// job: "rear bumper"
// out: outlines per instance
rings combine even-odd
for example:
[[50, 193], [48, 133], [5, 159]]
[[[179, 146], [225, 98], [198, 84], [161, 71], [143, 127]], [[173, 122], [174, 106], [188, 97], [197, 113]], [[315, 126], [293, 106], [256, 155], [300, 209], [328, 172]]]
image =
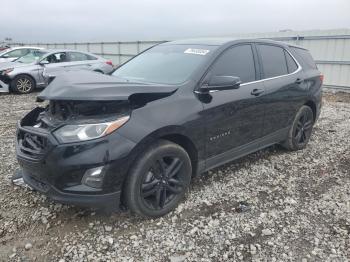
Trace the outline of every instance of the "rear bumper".
[[96, 194], [92, 195], [90, 194], [74, 193], [69, 193], [63, 192], [54, 187], [50, 185], [37, 180], [24, 170], [22, 170], [22, 175], [24, 182], [32, 188], [42, 193], [51, 199], [60, 203], [75, 205], [83, 207], [90, 207], [102, 209], [106, 210], [115, 211], [119, 210], [121, 192], [116, 192], [101, 194]]

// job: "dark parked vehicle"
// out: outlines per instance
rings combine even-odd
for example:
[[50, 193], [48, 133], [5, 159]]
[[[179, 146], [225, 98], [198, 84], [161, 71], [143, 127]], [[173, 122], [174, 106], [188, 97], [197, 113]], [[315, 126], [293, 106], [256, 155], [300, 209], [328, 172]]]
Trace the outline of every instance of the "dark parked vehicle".
[[321, 102], [321, 87], [323, 79], [308, 51], [302, 48], [278, 42], [263, 40], [200, 39], [164, 43], [147, 50], [120, 67], [110, 76], [83, 71], [69, 72], [58, 76], [37, 98], [41, 101], [48, 100], [47, 106], [35, 108], [19, 122], [17, 133], [17, 157], [21, 167], [24, 181], [33, 188], [60, 202], [82, 205], [117, 209], [122, 203], [133, 212], [143, 216], [154, 217], [163, 215], [175, 208], [184, 196], [193, 176], [258, 150], [278, 143], [290, 150], [301, 150], [307, 145], [315, 122], [320, 114]]

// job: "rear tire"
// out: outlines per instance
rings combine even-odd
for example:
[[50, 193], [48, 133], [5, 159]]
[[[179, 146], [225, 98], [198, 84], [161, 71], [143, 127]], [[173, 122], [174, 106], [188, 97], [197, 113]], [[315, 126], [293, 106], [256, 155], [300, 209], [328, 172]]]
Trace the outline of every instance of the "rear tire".
[[132, 212], [144, 217], [158, 217], [166, 214], [175, 208], [184, 197], [190, 183], [192, 171], [191, 161], [186, 151], [180, 146], [167, 140], [159, 140], [139, 156], [135, 162], [128, 175], [124, 189], [124, 199], [127, 206]]
[[311, 136], [312, 131], [314, 123], [314, 117], [312, 109], [308, 106], [304, 105], [299, 110], [296, 115], [292, 125], [288, 133], [288, 137], [282, 144], [282, 146], [289, 150], [294, 151], [304, 149], [308, 143]]
[[11, 85], [11, 89], [15, 92], [21, 94], [27, 94], [32, 92], [35, 88], [35, 82], [32, 77], [25, 75], [18, 75], [12, 80]]

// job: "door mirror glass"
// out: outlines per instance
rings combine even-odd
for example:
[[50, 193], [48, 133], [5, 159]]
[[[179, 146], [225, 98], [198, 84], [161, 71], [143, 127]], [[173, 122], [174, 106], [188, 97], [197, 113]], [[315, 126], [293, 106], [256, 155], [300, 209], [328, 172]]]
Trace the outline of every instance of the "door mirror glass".
[[209, 82], [201, 87], [202, 91], [208, 90], [206, 91], [217, 90], [225, 90], [236, 89], [240, 87], [241, 81], [239, 77], [233, 76], [214, 76], [210, 78]]

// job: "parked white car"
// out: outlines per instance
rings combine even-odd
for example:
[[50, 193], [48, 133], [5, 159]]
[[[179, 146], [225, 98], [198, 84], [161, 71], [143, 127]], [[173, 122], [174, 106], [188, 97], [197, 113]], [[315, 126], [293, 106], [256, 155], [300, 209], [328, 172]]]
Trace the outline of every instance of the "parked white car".
[[15, 47], [7, 49], [1, 52], [0, 53], [0, 63], [7, 62], [11, 62], [17, 59], [26, 55], [32, 51], [36, 50], [40, 50], [44, 48], [36, 47], [22, 46], [20, 47]]
[[23, 94], [32, 92], [35, 88], [40, 87], [45, 88], [50, 82], [50, 81], [58, 75], [73, 70], [87, 70], [105, 74], [109, 74], [115, 70], [111, 61], [90, 53], [74, 50], [49, 50], [44, 49], [31, 51], [26, 55], [19, 58], [16, 61], [4, 63], [0, 63], [0, 92], [7, 92], [12, 91]]

